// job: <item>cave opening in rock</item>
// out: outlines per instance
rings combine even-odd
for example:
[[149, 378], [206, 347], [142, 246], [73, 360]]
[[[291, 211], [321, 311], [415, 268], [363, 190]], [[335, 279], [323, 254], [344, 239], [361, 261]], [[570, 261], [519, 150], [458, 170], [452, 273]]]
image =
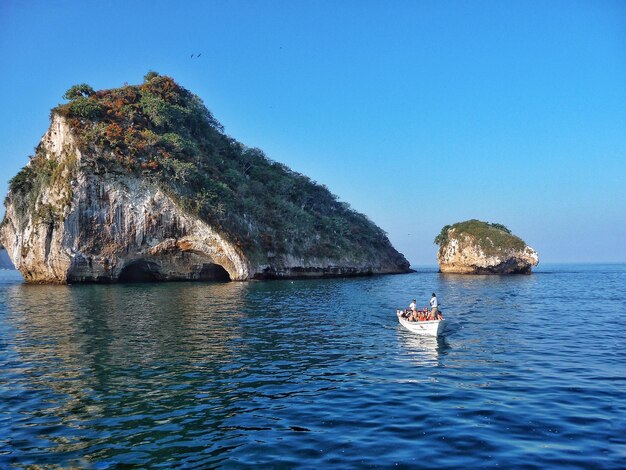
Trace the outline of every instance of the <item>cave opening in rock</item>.
[[227, 271], [221, 266], [217, 264], [210, 263], [202, 264], [202, 268], [199, 275], [199, 280], [204, 281], [212, 281], [227, 282], [231, 280], [229, 275]]
[[143, 260], [138, 260], [132, 262], [123, 268], [118, 278], [119, 282], [127, 283], [148, 282], [153, 282], [162, 280], [163, 278], [159, 271], [158, 265], [155, 263]]

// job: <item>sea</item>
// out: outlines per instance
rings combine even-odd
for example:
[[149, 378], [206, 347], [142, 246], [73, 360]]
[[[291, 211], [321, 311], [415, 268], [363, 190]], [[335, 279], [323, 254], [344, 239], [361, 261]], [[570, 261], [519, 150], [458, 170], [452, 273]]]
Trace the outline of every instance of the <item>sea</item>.
[[[435, 266], [419, 267], [412, 274], [338, 279], [212, 283], [180, 283], [52, 286], [25, 285], [15, 271], [0, 271], [0, 468], [199, 468], [582, 468], [626, 468], [626, 264], [541, 264], [531, 275], [481, 276], [439, 274]], [[394, 312], [414, 299], [423, 307], [435, 291], [448, 326], [442, 337], [421, 337], [401, 327]]]

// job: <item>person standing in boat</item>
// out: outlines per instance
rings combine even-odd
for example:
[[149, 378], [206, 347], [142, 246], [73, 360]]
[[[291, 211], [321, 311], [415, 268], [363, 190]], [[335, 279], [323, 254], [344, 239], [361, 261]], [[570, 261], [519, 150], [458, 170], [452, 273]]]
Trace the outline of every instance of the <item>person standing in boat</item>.
[[431, 308], [430, 317], [433, 321], [434, 320], [438, 319], [439, 315], [438, 310], [438, 301], [435, 293], [432, 293], [432, 296], [430, 300], [430, 304]]

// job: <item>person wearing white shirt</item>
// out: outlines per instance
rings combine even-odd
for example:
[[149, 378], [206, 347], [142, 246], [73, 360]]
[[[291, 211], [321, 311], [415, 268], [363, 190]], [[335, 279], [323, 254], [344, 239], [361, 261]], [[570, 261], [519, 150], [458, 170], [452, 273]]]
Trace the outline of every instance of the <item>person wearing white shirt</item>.
[[430, 316], [433, 320], [438, 318], [438, 303], [437, 298], [435, 293], [432, 293], [432, 296], [430, 300], [430, 304], [431, 308]]

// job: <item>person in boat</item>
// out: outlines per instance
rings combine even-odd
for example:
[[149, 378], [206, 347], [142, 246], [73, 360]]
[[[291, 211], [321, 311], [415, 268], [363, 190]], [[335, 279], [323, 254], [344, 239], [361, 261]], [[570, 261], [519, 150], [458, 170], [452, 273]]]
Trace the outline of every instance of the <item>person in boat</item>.
[[440, 316], [438, 312], [438, 301], [435, 293], [432, 293], [432, 296], [430, 300], [431, 312], [430, 310], [429, 319], [431, 320], [435, 320], [439, 319]]
[[425, 309], [423, 310], [420, 309], [418, 315], [418, 321], [423, 321], [427, 320], [427, 308], [423, 308]]
[[409, 307], [404, 313], [404, 317], [408, 319], [409, 321], [413, 321], [413, 317], [415, 313], [416, 309], [416, 299], [413, 299], [409, 306]]

